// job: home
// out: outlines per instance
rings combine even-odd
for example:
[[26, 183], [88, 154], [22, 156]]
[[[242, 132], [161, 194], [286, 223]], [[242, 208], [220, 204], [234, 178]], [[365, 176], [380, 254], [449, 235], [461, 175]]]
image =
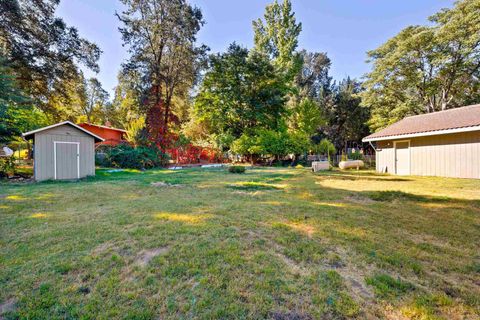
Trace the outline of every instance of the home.
[[89, 123], [80, 123], [79, 126], [87, 130], [104, 139], [104, 142], [98, 142], [97, 145], [106, 145], [115, 146], [125, 141], [126, 130], [111, 127], [111, 125], [108, 121], [105, 125], [97, 125]]
[[408, 117], [364, 138], [363, 141], [375, 144], [376, 154], [376, 171], [381, 172], [386, 172], [399, 175], [437, 176], [465, 178], [480, 178], [480, 105], [473, 105], [427, 114], [412, 116]]

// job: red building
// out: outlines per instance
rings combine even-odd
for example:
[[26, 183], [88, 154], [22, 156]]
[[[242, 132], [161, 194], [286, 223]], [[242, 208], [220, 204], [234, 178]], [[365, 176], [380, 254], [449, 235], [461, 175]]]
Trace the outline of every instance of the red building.
[[126, 131], [122, 129], [114, 128], [109, 126], [109, 122], [105, 125], [96, 125], [88, 123], [82, 123], [78, 125], [83, 128], [104, 139], [104, 141], [96, 144], [97, 145], [110, 145], [115, 146], [121, 143], [126, 141], [125, 139]]

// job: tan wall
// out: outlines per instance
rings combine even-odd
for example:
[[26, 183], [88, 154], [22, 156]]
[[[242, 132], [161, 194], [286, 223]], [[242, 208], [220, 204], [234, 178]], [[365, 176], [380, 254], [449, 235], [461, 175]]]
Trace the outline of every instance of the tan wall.
[[[444, 135], [410, 138], [410, 153], [411, 169], [410, 174], [415, 175], [453, 177], [466, 178], [480, 178], [480, 131], [468, 132]], [[388, 173], [395, 174], [395, 156], [394, 141], [379, 141], [377, 144], [377, 149], [382, 149], [376, 154], [377, 166], [377, 171], [382, 172], [386, 166]]]
[[[80, 155], [79, 159], [80, 167], [80, 177], [82, 178], [91, 175], [95, 175], [95, 163], [94, 138], [87, 134], [69, 125], [62, 125], [64, 126], [57, 127], [44, 131], [35, 134], [34, 141], [34, 165], [35, 179], [38, 181], [54, 179], [55, 174], [54, 169], [54, 141], [76, 142], [80, 142]], [[76, 162], [75, 167], [71, 169], [76, 171]]]

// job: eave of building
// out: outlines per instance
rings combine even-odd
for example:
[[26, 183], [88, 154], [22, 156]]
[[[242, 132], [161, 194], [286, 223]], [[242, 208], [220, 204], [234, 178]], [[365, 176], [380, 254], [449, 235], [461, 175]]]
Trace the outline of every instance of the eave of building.
[[379, 137], [370, 137], [372, 138], [367, 137], [361, 140], [364, 142], [385, 141], [388, 140], [395, 140], [399, 139], [412, 138], [428, 136], [442, 135], [449, 134], [460, 133], [465, 132], [480, 131], [480, 126], [472, 126], [470, 127], [458, 128], [441, 130], [422, 132], [404, 134], [387, 136]]

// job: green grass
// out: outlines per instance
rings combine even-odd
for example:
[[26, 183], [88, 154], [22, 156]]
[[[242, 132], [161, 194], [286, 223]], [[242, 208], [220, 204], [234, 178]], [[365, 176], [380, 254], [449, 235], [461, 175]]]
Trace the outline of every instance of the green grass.
[[[308, 169], [259, 168], [249, 169], [242, 175], [234, 175], [223, 169], [154, 170], [143, 172], [132, 170], [120, 172], [97, 171], [97, 176], [79, 182], [11, 183], [0, 182], [0, 309], [5, 319], [173, 319], [262, 318], [285, 319], [400, 318], [425, 319], [480, 318], [480, 180], [388, 176], [365, 171], [311, 173]], [[153, 182], [165, 182], [154, 187]]]

